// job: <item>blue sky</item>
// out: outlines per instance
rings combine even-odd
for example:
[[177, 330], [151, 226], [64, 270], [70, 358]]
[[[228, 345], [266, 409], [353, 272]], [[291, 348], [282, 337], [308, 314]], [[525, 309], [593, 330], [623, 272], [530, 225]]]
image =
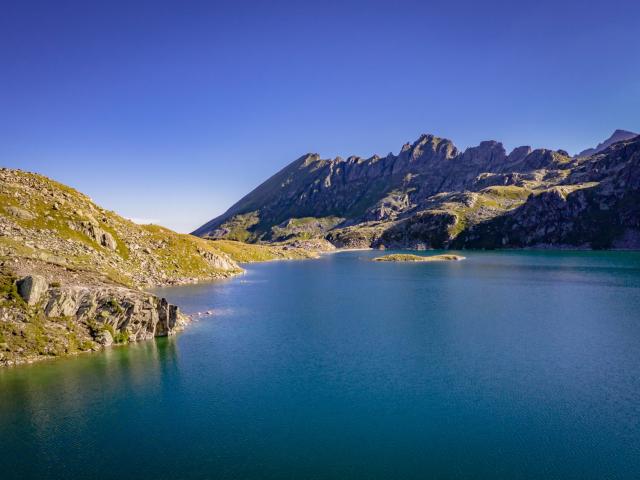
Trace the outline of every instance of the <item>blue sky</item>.
[[148, 219], [186, 233], [215, 216], [276, 171], [305, 152], [317, 152], [325, 157], [397, 153], [402, 144], [428, 132], [450, 138], [462, 149], [489, 138], [502, 141], [508, 149], [523, 144], [577, 151], [600, 142], [618, 127], [640, 132], [640, 1], [569, 1], [327, 2], [281, 1], [44, 1], [3, 1], [0, 19], [0, 165], [40, 172], [82, 190], [103, 206], [131, 218]]

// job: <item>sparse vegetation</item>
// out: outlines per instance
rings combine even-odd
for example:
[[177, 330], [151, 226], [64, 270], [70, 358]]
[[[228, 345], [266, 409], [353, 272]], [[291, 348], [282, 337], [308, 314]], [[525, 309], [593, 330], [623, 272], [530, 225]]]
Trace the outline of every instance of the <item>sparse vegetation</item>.
[[114, 343], [119, 344], [124, 344], [128, 343], [129, 339], [129, 333], [125, 330], [121, 331], [118, 331], [113, 337]]
[[124, 313], [124, 310], [120, 304], [117, 300], [112, 298], [113, 299], [109, 299], [107, 303], [113, 313], [117, 314], [121, 314]]
[[[225, 239], [243, 242], [254, 241], [259, 240], [261, 235], [253, 231], [255, 227], [259, 224], [260, 219], [257, 211], [247, 213], [233, 216], [225, 222], [219, 227], [220, 232], [222, 232]], [[212, 238], [216, 238], [215, 234]]]
[[234, 260], [241, 263], [261, 262], [279, 259], [293, 259], [314, 258], [318, 254], [306, 250], [287, 247], [286, 245], [267, 245], [251, 244], [229, 240], [212, 240], [211, 242], [216, 249], [227, 254]]
[[25, 310], [27, 309], [27, 305], [18, 293], [16, 283], [16, 279], [14, 275], [0, 270], [0, 304], [7, 304]]
[[308, 217], [302, 218], [292, 218], [282, 223], [271, 228], [269, 239], [273, 241], [285, 241], [295, 239], [306, 240], [314, 238], [322, 237], [330, 230], [345, 219], [338, 217], [324, 217], [322, 218]]

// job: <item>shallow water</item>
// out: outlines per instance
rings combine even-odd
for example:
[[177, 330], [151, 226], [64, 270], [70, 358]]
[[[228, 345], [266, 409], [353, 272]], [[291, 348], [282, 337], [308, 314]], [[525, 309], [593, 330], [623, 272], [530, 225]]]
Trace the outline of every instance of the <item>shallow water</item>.
[[463, 262], [403, 264], [369, 262], [379, 252], [344, 252], [314, 260], [250, 265], [245, 276], [213, 284], [165, 289], [161, 292], [188, 313], [213, 309], [217, 315], [201, 319], [177, 337], [36, 365], [0, 370], [0, 462], [3, 478], [570, 478], [640, 478], [640, 252], [466, 252]]

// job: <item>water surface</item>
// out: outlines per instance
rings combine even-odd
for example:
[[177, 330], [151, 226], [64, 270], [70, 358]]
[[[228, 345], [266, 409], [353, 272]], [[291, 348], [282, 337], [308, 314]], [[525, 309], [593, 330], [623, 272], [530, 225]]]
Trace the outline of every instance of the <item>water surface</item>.
[[487, 478], [640, 479], [640, 253], [604, 252], [465, 252], [463, 262], [404, 264], [369, 262], [378, 252], [346, 252], [308, 261], [278, 262], [247, 266], [247, 275], [214, 284], [164, 289], [160, 292], [189, 313], [213, 309], [217, 315], [196, 322], [179, 336], [36, 365], [0, 370], [0, 462], [3, 478], [274, 478]]

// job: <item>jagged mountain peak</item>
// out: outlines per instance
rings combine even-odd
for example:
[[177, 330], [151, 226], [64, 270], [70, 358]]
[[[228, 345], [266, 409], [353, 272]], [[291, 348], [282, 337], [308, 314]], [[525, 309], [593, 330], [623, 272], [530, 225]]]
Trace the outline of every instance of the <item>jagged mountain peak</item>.
[[609, 138], [598, 144], [595, 148], [591, 148], [584, 150], [577, 155], [577, 157], [585, 157], [590, 156], [603, 151], [615, 143], [622, 141], [628, 140], [639, 135], [633, 132], [621, 129], [616, 129]]
[[622, 129], [616, 129], [612, 135], [612, 137], [618, 137], [625, 136], [629, 138], [639, 135], [637, 133]]
[[522, 160], [529, 155], [532, 151], [532, 146], [520, 146], [515, 148], [509, 153], [508, 157], [508, 161], [511, 163], [517, 162]]

